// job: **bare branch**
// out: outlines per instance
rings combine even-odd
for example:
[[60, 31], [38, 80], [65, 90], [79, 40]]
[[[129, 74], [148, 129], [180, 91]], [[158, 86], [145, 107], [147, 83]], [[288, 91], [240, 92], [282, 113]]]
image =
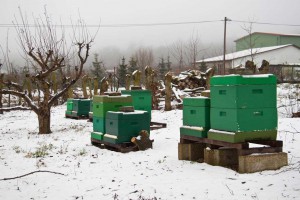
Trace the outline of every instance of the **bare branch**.
[[0, 90], [0, 94], [9, 94], [17, 96], [23, 98], [26, 102], [30, 108], [33, 108], [31, 109], [35, 112], [38, 112], [38, 108], [37, 107], [25, 93], [12, 90], [8, 90], [4, 89], [2, 90]]
[[59, 172], [55, 172], [46, 170], [37, 170], [39, 171], [34, 171], [23, 175], [17, 176], [16, 177], [6, 178], [0, 179], [0, 181], [4, 181], [9, 180], [21, 178], [35, 173], [45, 172], [50, 173], [61, 175], [65, 176], [65, 174]]
[[31, 108], [27, 107], [20, 106], [16, 106], [16, 107], [0, 108], [0, 111], [7, 112], [17, 110], [33, 110]]

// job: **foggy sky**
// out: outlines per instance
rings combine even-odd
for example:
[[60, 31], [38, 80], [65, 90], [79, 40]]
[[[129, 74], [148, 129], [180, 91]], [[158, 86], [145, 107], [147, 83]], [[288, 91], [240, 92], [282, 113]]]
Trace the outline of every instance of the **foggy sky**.
[[[136, 48], [143, 46], [149, 46], [154, 48], [169, 45], [179, 40], [187, 40], [193, 34], [198, 34], [203, 46], [212, 48], [222, 47], [223, 39], [224, 24], [223, 20], [225, 16], [232, 20], [266, 22], [280, 24], [300, 24], [299, 0], [218, 0], [153, 0], [149, 1], [141, 0], [1, 0], [0, 13], [0, 24], [11, 24], [14, 20], [14, 16], [18, 16], [18, 6], [29, 16], [40, 17], [43, 13], [45, 5], [53, 22], [59, 24], [70, 24], [70, 19], [78, 19], [80, 15], [87, 25], [95, 25], [100, 24], [100, 29], [93, 46], [93, 51], [101, 51], [109, 46], [119, 49], [124, 52]], [[293, 34], [300, 34], [300, 26], [278, 26], [253, 24], [253, 31], [264, 32], [271, 32]], [[233, 48], [234, 45], [233, 40], [248, 34], [241, 26], [249, 26], [245, 23], [238, 23], [233, 21], [227, 23], [227, 35], [229, 48]], [[165, 23], [214, 21], [218, 20], [220, 21], [208, 23], [156, 26], [116, 27], [105, 27], [106, 25], [129, 24], [142, 24]], [[8, 27], [0, 27], [0, 46], [6, 46], [7, 37]], [[14, 28], [9, 28], [9, 44], [14, 50], [16, 39], [14, 36]], [[90, 28], [91, 32], [96, 31], [96, 28]]]

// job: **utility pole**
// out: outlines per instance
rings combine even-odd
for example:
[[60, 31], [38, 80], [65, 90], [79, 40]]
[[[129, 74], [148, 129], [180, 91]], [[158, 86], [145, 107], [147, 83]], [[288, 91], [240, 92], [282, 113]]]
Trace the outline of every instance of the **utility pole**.
[[225, 65], [226, 61], [225, 57], [226, 53], [226, 29], [227, 21], [230, 21], [230, 18], [229, 20], [226, 16], [224, 19], [224, 38], [223, 53], [223, 75], [225, 75]]

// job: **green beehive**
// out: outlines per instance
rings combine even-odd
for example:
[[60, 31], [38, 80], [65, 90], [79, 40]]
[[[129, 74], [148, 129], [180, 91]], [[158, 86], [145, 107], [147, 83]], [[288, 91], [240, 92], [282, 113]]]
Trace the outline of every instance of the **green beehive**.
[[132, 97], [128, 95], [116, 96], [110, 96], [104, 95], [98, 96], [100, 95], [95, 95], [93, 99], [93, 116], [105, 118], [106, 114], [106, 112], [111, 111], [119, 111], [120, 107], [127, 106], [132, 106]]
[[134, 137], [138, 136], [140, 131], [143, 130], [149, 131], [147, 132], [150, 133], [150, 122], [149, 113], [146, 111], [123, 112], [113, 112], [109, 111], [106, 115], [106, 130], [105, 134], [103, 138], [104, 141], [116, 144], [117, 143], [130, 142], [131, 138]]
[[219, 108], [211, 108], [211, 114], [210, 112], [211, 122], [211, 128], [219, 130], [239, 132], [252, 131], [275, 130], [277, 129], [277, 108], [259, 108], [241, 109]]
[[233, 132], [210, 129], [207, 135], [208, 139], [216, 140], [233, 143], [237, 143], [250, 141], [257, 140], [276, 140], [277, 134], [277, 130], [257, 131], [234, 132]]
[[91, 100], [89, 99], [74, 99], [73, 102], [73, 111], [76, 111], [78, 116], [88, 116], [90, 109], [90, 104]]
[[183, 125], [192, 126], [204, 127], [209, 128], [210, 126], [210, 99], [206, 97], [187, 97], [183, 99]]
[[206, 138], [207, 137], [207, 133], [209, 129], [201, 127], [189, 126], [181, 126], [180, 129], [180, 136], [186, 135], [191, 136], [203, 138]]
[[276, 89], [276, 84], [270, 84], [268, 85], [243, 85], [213, 86], [212, 85], [210, 89], [211, 107], [228, 108], [274, 108], [277, 106]]
[[91, 138], [94, 139], [99, 140], [103, 140], [103, 135], [105, 135], [101, 132], [97, 132], [93, 131], [95, 132], [91, 132]]
[[135, 110], [142, 110], [147, 111], [150, 113], [150, 117], [151, 119], [152, 101], [152, 94], [150, 90], [122, 90], [121, 92], [122, 94], [131, 95], [132, 97], [132, 102]]
[[93, 100], [91, 100], [90, 105], [90, 112], [93, 112]]
[[72, 111], [73, 109], [73, 99], [67, 99], [67, 111]]
[[98, 132], [100, 132], [105, 133], [106, 129], [105, 128], [105, 118], [101, 117], [97, 117], [93, 116], [93, 131]]
[[217, 86], [224, 85], [222, 86], [237, 85], [264, 85], [275, 84], [277, 83], [276, 76], [272, 74], [265, 74], [261, 75], [231, 75], [219, 76], [215, 76], [211, 77], [210, 84], [210, 86]]

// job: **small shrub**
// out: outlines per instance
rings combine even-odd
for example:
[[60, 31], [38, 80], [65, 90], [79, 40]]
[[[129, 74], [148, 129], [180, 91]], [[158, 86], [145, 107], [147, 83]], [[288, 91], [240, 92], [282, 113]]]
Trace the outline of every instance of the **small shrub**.
[[35, 158], [44, 157], [50, 154], [47, 152], [53, 149], [53, 145], [51, 144], [48, 145], [46, 144], [43, 145], [37, 148], [35, 152], [28, 152], [26, 156], [24, 157], [31, 158]]
[[21, 146], [13, 146], [13, 149], [17, 154], [21, 152], [23, 150], [19, 147]]
[[78, 155], [80, 156], [84, 156], [88, 153], [87, 152], [84, 148], [82, 149], [81, 149]]

